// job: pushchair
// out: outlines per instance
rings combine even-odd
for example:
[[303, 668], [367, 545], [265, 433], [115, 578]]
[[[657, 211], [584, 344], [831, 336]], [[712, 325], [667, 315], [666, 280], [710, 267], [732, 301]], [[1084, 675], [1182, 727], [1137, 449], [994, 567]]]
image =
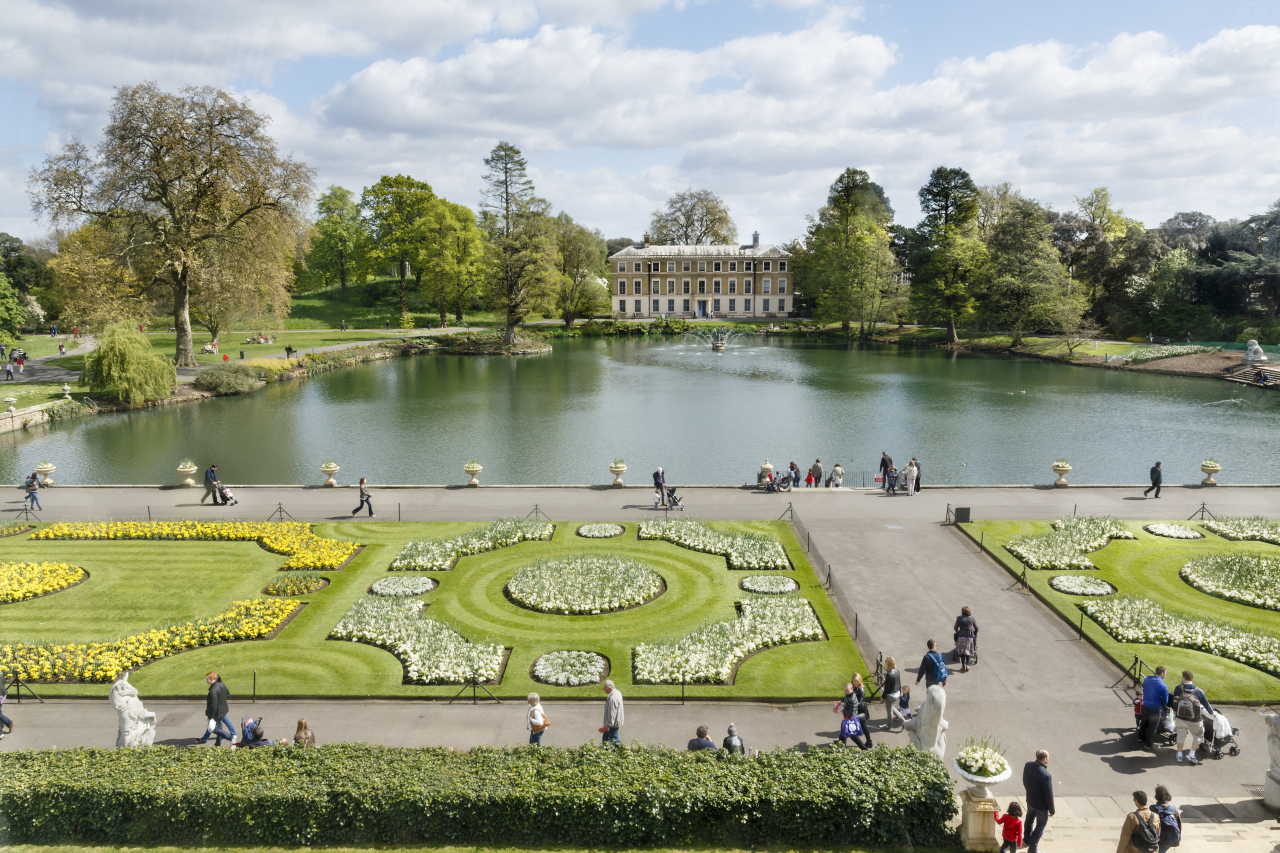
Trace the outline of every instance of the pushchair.
[[219, 482], [218, 487], [219, 494], [223, 501], [223, 505], [233, 506], [238, 504], [238, 499], [236, 499], [227, 486], [220, 483]]
[[685, 508], [680, 498], [676, 494], [676, 487], [666, 486], [667, 504], [670, 509], [678, 509], [684, 512]]
[[[1173, 722], [1172, 709], [1166, 708], [1160, 718], [1156, 735], [1152, 739], [1153, 743], [1159, 742], [1166, 746], [1174, 745], [1176, 735]], [[1135, 719], [1136, 733], [1139, 741], [1145, 741], [1146, 728], [1143, 713], [1143, 702], [1141, 694], [1134, 699], [1133, 708]]]
[[1240, 732], [1232, 727], [1226, 717], [1222, 713], [1218, 712], [1213, 715], [1203, 715], [1204, 731], [1204, 744], [1209, 757], [1220, 760], [1224, 750], [1233, 756], [1239, 756], [1240, 748], [1234, 737]]

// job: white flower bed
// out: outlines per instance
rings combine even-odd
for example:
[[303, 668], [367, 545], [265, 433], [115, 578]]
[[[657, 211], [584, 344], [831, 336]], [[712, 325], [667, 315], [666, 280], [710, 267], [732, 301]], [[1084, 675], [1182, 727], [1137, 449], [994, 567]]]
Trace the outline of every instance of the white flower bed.
[[794, 579], [784, 576], [750, 576], [743, 579], [741, 588], [749, 592], [762, 594], [775, 595], [792, 593], [799, 589], [799, 585]]
[[519, 603], [543, 612], [567, 614], [592, 614], [618, 610], [645, 602], [657, 595], [662, 586], [662, 577], [647, 564], [632, 558], [606, 554], [585, 554], [555, 559], [543, 559], [518, 571], [507, 584], [508, 593]]
[[1010, 767], [999, 745], [984, 738], [978, 741], [970, 738], [965, 747], [960, 751], [955, 760], [958, 767], [965, 772], [975, 777], [992, 778], [1010, 771]]
[[1215, 347], [1196, 345], [1165, 345], [1132, 350], [1125, 358], [1128, 364], [1139, 364], [1156, 360], [1193, 354], [1220, 351], [1221, 347]]
[[1182, 578], [1200, 591], [1247, 605], [1280, 611], [1280, 561], [1249, 554], [1235, 554], [1205, 555], [1186, 564], [1180, 572]]
[[371, 588], [371, 592], [379, 596], [392, 597], [408, 597], [422, 595], [433, 591], [438, 585], [436, 581], [427, 577], [389, 577], [375, 582]]
[[540, 682], [562, 686], [576, 686], [599, 683], [603, 677], [607, 664], [604, 657], [596, 653], [581, 651], [559, 651], [542, 655], [534, 662], [532, 672], [534, 679]]
[[1106, 516], [1072, 516], [1053, 521], [1053, 528], [1049, 533], [1011, 541], [1004, 548], [1032, 569], [1090, 569], [1097, 568], [1084, 554], [1102, 548], [1112, 539], [1135, 539], [1134, 534], [1114, 519]]
[[779, 541], [774, 537], [763, 534], [717, 530], [700, 521], [681, 519], [656, 519], [641, 523], [638, 535], [640, 539], [662, 539], [692, 550], [726, 556], [730, 568], [755, 570], [766, 569], [789, 569], [790, 565]]
[[802, 640], [819, 640], [824, 638], [822, 627], [807, 600], [800, 598], [757, 599], [740, 602], [740, 613], [734, 620], [709, 624], [674, 642], [637, 645], [634, 651], [634, 679], [636, 683], [726, 683], [738, 662], [759, 649]]
[[1280, 545], [1280, 525], [1261, 516], [1245, 518], [1223, 517], [1215, 520], [1202, 522], [1203, 526], [1226, 539], [1236, 541], [1261, 541]]
[[1189, 540], [1204, 538], [1203, 534], [1193, 528], [1184, 525], [1165, 523], [1155, 523], [1144, 526], [1144, 530], [1154, 535], [1169, 538]]
[[510, 546], [523, 541], [549, 538], [554, 528], [552, 524], [534, 520], [513, 518], [497, 520], [485, 526], [474, 528], [458, 536], [444, 539], [415, 540], [408, 542], [390, 565], [391, 570], [445, 571], [449, 569], [456, 558]]
[[614, 538], [622, 535], [624, 531], [623, 526], [617, 524], [607, 523], [592, 523], [580, 526], [577, 531], [577, 535], [587, 538], [595, 538], [599, 539], [610, 538]]
[[331, 632], [333, 638], [363, 641], [387, 649], [404, 663], [410, 682], [424, 684], [447, 683], [463, 683], [473, 678], [483, 682], [496, 679], [501, 669], [504, 651], [501, 645], [486, 643], [472, 643], [446, 624], [422, 617], [422, 603], [411, 599], [364, 597], [356, 601]]
[[1051, 578], [1049, 582], [1051, 587], [1056, 590], [1067, 594], [1087, 596], [1103, 596], [1110, 595], [1116, 591], [1110, 584], [1097, 578], [1069, 575], [1062, 575]]
[[1146, 599], [1124, 597], [1084, 601], [1081, 605], [1085, 612], [1114, 638], [1122, 642], [1145, 643], [1193, 649], [1249, 665], [1276, 676], [1280, 676], [1280, 638], [1221, 623], [1182, 616], [1166, 610], [1158, 604]]

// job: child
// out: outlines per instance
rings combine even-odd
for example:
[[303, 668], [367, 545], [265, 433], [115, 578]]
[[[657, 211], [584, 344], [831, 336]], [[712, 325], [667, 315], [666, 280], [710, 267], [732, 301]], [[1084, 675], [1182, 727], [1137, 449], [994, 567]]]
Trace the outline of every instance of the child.
[[661, 492], [655, 488], [653, 495], [654, 506], [653, 509], [657, 510], [662, 497]]
[[912, 715], [910, 708], [910, 690], [909, 686], [903, 685], [901, 691], [901, 695], [898, 702], [898, 709], [903, 719], [910, 719]]
[[805, 479], [805, 483], [807, 488], [811, 488], [815, 487], [815, 482], [814, 477], [812, 471], [809, 471], [806, 475]]
[[1003, 825], [1003, 842], [999, 853], [1016, 853], [1022, 842], [1022, 818], [1023, 811], [1021, 805], [1015, 801], [1008, 806], [1007, 814], [1002, 816], [997, 808], [995, 816], [995, 823]]

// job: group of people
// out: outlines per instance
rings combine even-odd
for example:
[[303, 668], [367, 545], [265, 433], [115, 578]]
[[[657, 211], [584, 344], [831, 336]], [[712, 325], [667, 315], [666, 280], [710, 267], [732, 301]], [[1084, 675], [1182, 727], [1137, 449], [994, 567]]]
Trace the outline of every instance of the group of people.
[[[28, 359], [26, 352], [23, 348], [15, 346], [11, 348], [6, 357], [6, 351], [4, 345], [0, 342], [0, 358], [4, 358], [6, 380], [14, 380], [14, 368], [16, 364], [18, 374], [23, 374], [25, 365]], [[65, 351], [63, 348], [59, 351]]]
[[1156, 736], [1162, 727], [1166, 727], [1171, 716], [1176, 736], [1175, 760], [1180, 763], [1185, 756], [1189, 764], [1198, 765], [1197, 751], [1205, 742], [1205, 727], [1210, 726], [1217, 713], [1202, 690], [1195, 685], [1192, 672], [1184, 669], [1181, 682], [1170, 692], [1164, 680], [1168, 670], [1163, 666], [1157, 666], [1153, 675], [1144, 678], [1138, 734], [1144, 748], [1153, 749]]
[[805, 472], [792, 460], [787, 470], [775, 474], [772, 470], [762, 473], [760, 481], [766, 492], [787, 491], [793, 488], [800, 488], [802, 481], [806, 488], [842, 488], [845, 471], [838, 461], [828, 475], [825, 471], [822, 462], [819, 457]]
[[917, 494], [921, 484], [921, 467], [917, 458], [912, 457], [909, 463], [901, 470], [896, 467], [892, 458], [886, 451], [882, 451], [882, 455], [879, 466], [877, 479], [881, 481], [885, 494], [895, 494], [899, 491], [903, 491], [909, 496]]
[[270, 739], [266, 735], [262, 717], [246, 716], [242, 718], [239, 737], [229, 719], [229, 691], [215, 670], [206, 674], [205, 680], [209, 687], [206, 699], [206, 709], [207, 729], [196, 741], [202, 745], [214, 737], [215, 746], [220, 746], [225, 739], [234, 748], [253, 748], [267, 746], [288, 746], [313, 747], [316, 743], [315, 735], [310, 729], [306, 719], [299, 719], [293, 738]]

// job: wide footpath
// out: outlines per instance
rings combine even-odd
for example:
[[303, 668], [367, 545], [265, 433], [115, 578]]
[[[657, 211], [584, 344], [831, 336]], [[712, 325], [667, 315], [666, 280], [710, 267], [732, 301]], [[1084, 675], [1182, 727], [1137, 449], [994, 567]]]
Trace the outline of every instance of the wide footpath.
[[[1257, 800], [1268, 764], [1262, 708], [1226, 707], [1243, 753], [1194, 767], [1174, 763], [1171, 750], [1148, 753], [1133, 748], [1132, 693], [1120, 672], [955, 528], [943, 523], [948, 505], [970, 507], [974, 519], [1051, 519], [1074, 511], [1135, 519], [1186, 519], [1204, 503], [1215, 515], [1280, 515], [1280, 488], [1188, 488], [1166, 487], [1162, 499], [1141, 499], [1141, 488], [927, 488], [915, 497], [870, 491], [814, 489], [779, 496], [732, 488], [683, 488], [687, 517], [714, 520], [790, 518], [818, 573], [829, 567], [836, 596], [870, 666], [879, 654], [894, 655], [911, 685], [929, 637], [950, 649], [953, 621], [964, 605], [978, 618], [980, 663], [968, 673], [954, 672], [948, 686], [948, 762], [970, 734], [995, 736], [1017, 768], [1039, 748], [1047, 748], [1062, 804], [1058, 838], [1077, 832], [1081, 845], [1117, 828], [1129, 791], [1164, 784], [1205, 823], [1206, 841], [1240, 841], [1225, 825], [1243, 822], [1257, 829], [1268, 817]], [[232, 719], [254, 712], [266, 716], [272, 734], [282, 735], [304, 716], [323, 742], [361, 740], [396, 745], [516, 744], [526, 740], [521, 706], [427, 701], [249, 701], [240, 695], [233, 699]], [[228, 508], [199, 505], [200, 489], [58, 486], [42, 491], [42, 521], [126, 519], [264, 519], [280, 508], [299, 521], [348, 520], [356, 499], [353, 488], [233, 487], [241, 504]], [[373, 487], [377, 519], [481, 521], [539, 510], [553, 519], [636, 521], [654, 517], [649, 488], [509, 487]], [[682, 747], [698, 724], [708, 724], [717, 740], [733, 721], [751, 748], [801, 747], [831, 742], [838, 727], [830, 703], [782, 704], [628, 701], [624, 739]], [[113, 744], [116, 715], [104, 701], [63, 700], [7, 706], [19, 726], [0, 749]], [[578, 701], [553, 704], [547, 744], [568, 746], [595, 740], [602, 704]], [[202, 702], [149, 701], [159, 718], [157, 742], [188, 743], [202, 727]], [[21, 493], [15, 488], [0, 506], [12, 512], [21, 507]], [[1002, 797], [1021, 794], [1017, 779], [996, 787]], [[906, 736], [875, 732], [878, 742], [904, 744]], [[1147, 663], [1160, 664], [1158, 647], [1152, 647]], [[881, 706], [873, 703], [873, 723], [882, 722]], [[1213, 684], [1201, 684], [1213, 700]]]

